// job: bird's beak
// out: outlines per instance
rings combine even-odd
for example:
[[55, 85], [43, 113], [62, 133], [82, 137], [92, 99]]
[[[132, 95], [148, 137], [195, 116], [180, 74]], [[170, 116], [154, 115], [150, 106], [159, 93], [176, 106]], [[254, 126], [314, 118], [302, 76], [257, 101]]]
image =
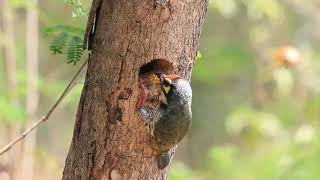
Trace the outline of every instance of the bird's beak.
[[167, 94], [168, 94], [171, 88], [172, 81], [178, 78], [182, 78], [178, 75], [173, 75], [175, 74], [167, 75], [163, 73], [156, 73], [156, 75], [159, 77], [160, 81], [161, 85], [162, 83], [162, 87], [166, 95]]
[[163, 78], [168, 81], [171, 82], [171, 81], [176, 79], [181, 78], [181, 76], [173, 74], [169, 75], [167, 75], [163, 74]]
[[181, 76], [173, 74], [169, 75], [167, 75], [163, 73], [155, 73], [159, 78], [161, 82], [164, 80], [166, 80], [171, 81], [176, 79], [181, 78]]
[[172, 81], [176, 79], [181, 78], [179, 75], [172, 75], [174, 74], [170, 75], [167, 75], [163, 74], [162, 76], [163, 82], [164, 80], [167, 84], [168, 82], [168, 85], [164, 85], [163, 88], [166, 94], [168, 94], [171, 88], [172, 82]]

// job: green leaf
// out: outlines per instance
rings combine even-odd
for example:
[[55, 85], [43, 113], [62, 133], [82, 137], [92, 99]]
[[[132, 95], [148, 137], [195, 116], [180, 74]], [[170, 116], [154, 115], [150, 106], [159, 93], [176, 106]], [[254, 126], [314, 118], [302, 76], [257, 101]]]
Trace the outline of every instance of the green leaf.
[[196, 56], [195, 60], [197, 61], [202, 59], [203, 57], [201, 52], [199, 51], [198, 50]]
[[82, 56], [84, 49], [83, 51], [82, 44], [82, 39], [76, 36], [74, 36], [68, 41], [67, 48], [67, 58], [68, 64], [73, 63], [74, 65], [79, 61]]
[[[54, 36], [53, 40], [50, 46], [50, 50], [55, 54], [63, 54], [66, 48], [67, 64], [71, 64], [76, 65], [77, 61], [79, 61], [81, 58], [83, 54], [83, 43], [82, 45], [83, 39], [83, 29], [72, 26], [62, 25], [57, 25], [49, 27], [45, 31], [46, 35], [50, 35]], [[59, 34], [55, 36], [54, 35], [54, 34]]]
[[44, 35], [47, 36], [52, 34], [59, 33], [63, 32], [69, 34], [67, 35], [78, 36], [80, 38], [82, 38], [84, 33], [84, 29], [73, 26], [67, 25], [57, 24], [59, 25], [54, 25], [46, 28], [44, 31]]
[[68, 34], [65, 32], [63, 32], [61, 33], [53, 39], [53, 40], [50, 46], [50, 51], [54, 52], [52, 53], [55, 54], [62, 54], [63, 52], [63, 50], [69, 37], [68, 38]]

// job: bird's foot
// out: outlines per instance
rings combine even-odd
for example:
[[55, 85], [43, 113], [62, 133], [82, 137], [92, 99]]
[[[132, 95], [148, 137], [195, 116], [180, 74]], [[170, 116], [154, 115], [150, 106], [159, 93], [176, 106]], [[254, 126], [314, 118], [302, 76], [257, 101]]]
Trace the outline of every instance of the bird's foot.
[[140, 117], [144, 120], [145, 124], [150, 122], [151, 117], [150, 116], [150, 115], [145, 108], [139, 108], [138, 110]]

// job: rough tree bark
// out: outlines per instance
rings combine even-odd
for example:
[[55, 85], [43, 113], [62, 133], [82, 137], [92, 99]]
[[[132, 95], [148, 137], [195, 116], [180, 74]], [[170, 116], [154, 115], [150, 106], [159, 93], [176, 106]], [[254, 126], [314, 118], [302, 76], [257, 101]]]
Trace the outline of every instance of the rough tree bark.
[[[89, 36], [93, 39], [91, 55], [89, 58], [87, 74], [78, 109], [71, 146], [66, 161], [63, 176], [63, 180], [78, 179], [166, 179], [168, 168], [159, 171], [155, 157], [155, 153], [150, 146], [150, 138], [136, 110], [136, 103], [139, 92], [138, 79], [140, 68], [150, 62], [155, 62], [149, 68], [156, 70], [160, 70], [173, 67], [172, 73], [178, 74], [189, 80], [198, 46], [201, 28], [207, 7], [207, 0], [94, 0], [91, 10], [90, 16], [95, 18], [89, 18], [88, 27], [94, 24], [95, 28], [89, 27]], [[93, 24], [90, 19], [95, 19]]]

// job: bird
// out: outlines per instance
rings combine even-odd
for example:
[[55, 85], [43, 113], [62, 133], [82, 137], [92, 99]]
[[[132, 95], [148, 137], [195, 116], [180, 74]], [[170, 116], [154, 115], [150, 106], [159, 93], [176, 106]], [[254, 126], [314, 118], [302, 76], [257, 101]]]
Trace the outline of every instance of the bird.
[[[144, 121], [147, 130], [151, 136], [151, 144], [153, 148], [157, 153], [158, 167], [159, 169], [163, 169], [169, 164], [170, 160], [169, 154], [169, 150], [176, 146], [184, 137], [190, 129], [192, 117], [191, 105], [192, 101], [192, 90], [189, 82], [178, 75], [173, 74], [167, 75], [163, 73], [158, 73], [157, 75], [160, 80], [160, 85], [166, 99], [167, 100], [160, 105], [156, 115], [151, 114], [140, 104], [138, 108], [139, 114]], [[143, 92], [148, 92], [144, 89], [142, 89]], [[145, 86], [139, 86], [143, 88]]]

